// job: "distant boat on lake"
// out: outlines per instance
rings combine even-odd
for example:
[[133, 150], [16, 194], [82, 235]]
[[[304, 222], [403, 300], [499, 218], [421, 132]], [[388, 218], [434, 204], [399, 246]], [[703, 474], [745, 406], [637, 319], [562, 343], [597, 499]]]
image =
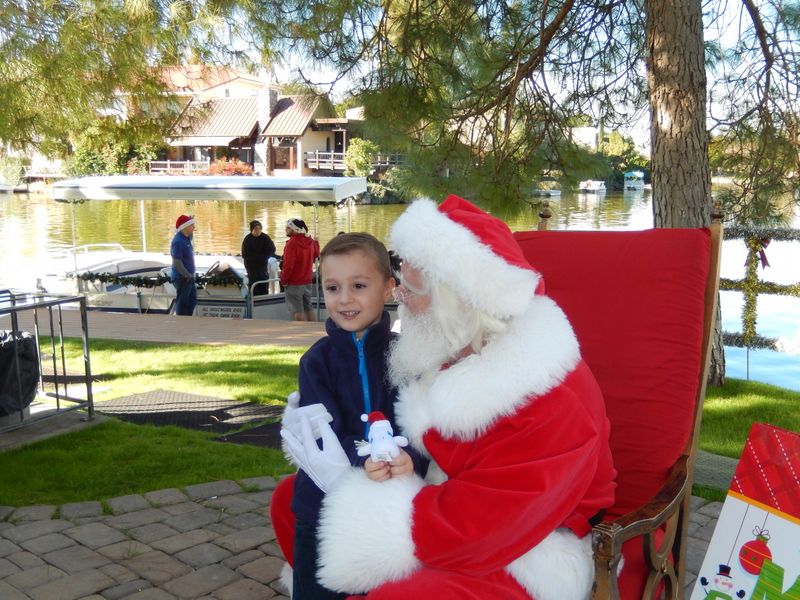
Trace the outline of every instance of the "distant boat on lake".
[[605, 182], [601, 180], [585, 180], [580, 182], [578, 190], [580, 193], [597, 194], [606, 194], [606, 189]]
[[631, 171], [624, 173], [624, 191], [640, 191], [644, 190], [644, 173], [641, 171]]

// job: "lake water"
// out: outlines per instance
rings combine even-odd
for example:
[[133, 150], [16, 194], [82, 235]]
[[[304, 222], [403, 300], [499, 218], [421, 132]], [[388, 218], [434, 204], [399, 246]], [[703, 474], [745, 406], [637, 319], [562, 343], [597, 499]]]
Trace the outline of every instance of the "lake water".
[[[117, 242], [130, 249], [168, 252], [178, 214], [194, 214], [197, 221], [194, 245], [198, 253], [238, 253], [250, 220], [258, 218], [281, 252], [285, 243], [284, 224], [288, 218], [302, 217], [312, 230], [316, 227], [317, 237], [322, 245], [339, 231], [368, 231], [385, 242], [392, 224], [404, 209], [404, 205], [356, 205], [345, 208], [322, 207], [317, 210], [290, 202], [180, 201], [98, 201], [73, 205], [56, 202], [47, 194], [1, 194], [0, 202], [0, 288], [35, 289], [36, 280], [55, 259], [68, 255], [74, 240], [78, 244]], [[779, 338], [786, 352], [726, 348], [727, 374], [732, 377], [753, 379], [800, 391], [800, 299], [777, 296], [760, 295], [758, 306], [758, 333]], [[645, 229], [653, 226], [649, 193], [622, 194], [610, 192], [600, 199], [588, 195], [564, 194], [551, 204], [553, 215], [550, 226], [559, 229]], [[763, 279], [783, 284], [797, 283], [800, 279], [800, 242], [772, 242], [767, 251], [771, 267], [759, 272]], [[723, 244], [722, 277], [737, 279], [743, 277], [746, 249], [742, 240], [729, 240]], [[721, 295], [723, 327], [726, 331], [741, 331], [741, 293], [724, 291]], [[535, 228], [539, 220], [536, 209], [530, 208], [508, 223], [516, 231]], [[140, 213], [143, 209], [145, 217], [144, 237]], [[793, 226], [800, 227], [799, 218]]]

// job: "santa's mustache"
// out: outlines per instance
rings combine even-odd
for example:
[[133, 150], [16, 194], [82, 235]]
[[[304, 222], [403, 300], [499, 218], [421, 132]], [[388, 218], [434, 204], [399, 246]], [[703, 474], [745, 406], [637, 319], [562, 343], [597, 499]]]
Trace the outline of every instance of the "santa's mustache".
[[388, 361], [390, 381], [397, 386], [402, 386], [416, 379], [429, 372], [438, 370], [449, 358], [449, 346], [447, 338], [441, 324], [430, 310], [422, 313], [411, 313], [405, 306], [399, 305], [399, 312], [401, 327], [400, 337], [391, 344]]

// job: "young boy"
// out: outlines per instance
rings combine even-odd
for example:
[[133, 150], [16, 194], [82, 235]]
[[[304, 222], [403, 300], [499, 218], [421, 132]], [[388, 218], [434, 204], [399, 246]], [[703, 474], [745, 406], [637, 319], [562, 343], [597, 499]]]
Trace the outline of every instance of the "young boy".
[[[427, 462], [411, 448], [389, 463], [358, 456], [355, 441], [367, 439], [366, 426], [360, 415], [380, 410], [395, 428], [394, 419], [395, 390], [388, 385], [386, 374], [386, 355], [392, 338], [389, 315], [384, 310], [384, 304], [391, 297], [394, 285], [388, 252], [381, 242], [365, 232], [337, 235], [322, 249], [320, 267], [325, 304], [330, 316], [326, 323], [327, 336], [315, 343], [301, 358], [299, 372], [300, 406], [322, 403], [333, 418], [331, 425], [354, 466], [364, 465], [370, 479], [379, 481], [421, 470]], [[346, 598], [346, 594], [339, 594], [322, 587], [316, 580], [317, 543], [316, 532], [323, 492], [301, 469], [295, 480], [292, 507], [296, 520], [295, 526], [292, 598], [296, 600]]]

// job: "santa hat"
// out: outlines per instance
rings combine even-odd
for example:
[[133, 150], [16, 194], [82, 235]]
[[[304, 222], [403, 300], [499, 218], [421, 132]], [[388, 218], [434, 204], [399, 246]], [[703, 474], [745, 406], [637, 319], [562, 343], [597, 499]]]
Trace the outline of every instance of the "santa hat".
[[304, 235], [308, 235], [308, 230], [303, 228], [304, 222], [299, 219], [289, 219], [285, 225], [296, 234]]
[[499, 318], [515, 317], [525, 311], [537, 288], [540, 276], [527, 261], [507, 225], [499, 219], [483, 211], [469, 202], [451, 194], [440, 206], [429, 200], [417, 200], [400, 216], [391, 229], [391, 246], [397, 254], [423, 272], [428, 281], [446, 284], [466, 303]]
[[368, 414], [362, 414], [360, 418], [364, 422], [368, 422], [370, 425], [378, 421], [389, 420], [385, 416], [381, 411], [373, 411]]
[[176, 223], [176, 227], [175, 225], [176, 232], [180, 231], [186, 227], [195, 224], [195, 218], [191, 215], [182, 215], [177, 218]]

